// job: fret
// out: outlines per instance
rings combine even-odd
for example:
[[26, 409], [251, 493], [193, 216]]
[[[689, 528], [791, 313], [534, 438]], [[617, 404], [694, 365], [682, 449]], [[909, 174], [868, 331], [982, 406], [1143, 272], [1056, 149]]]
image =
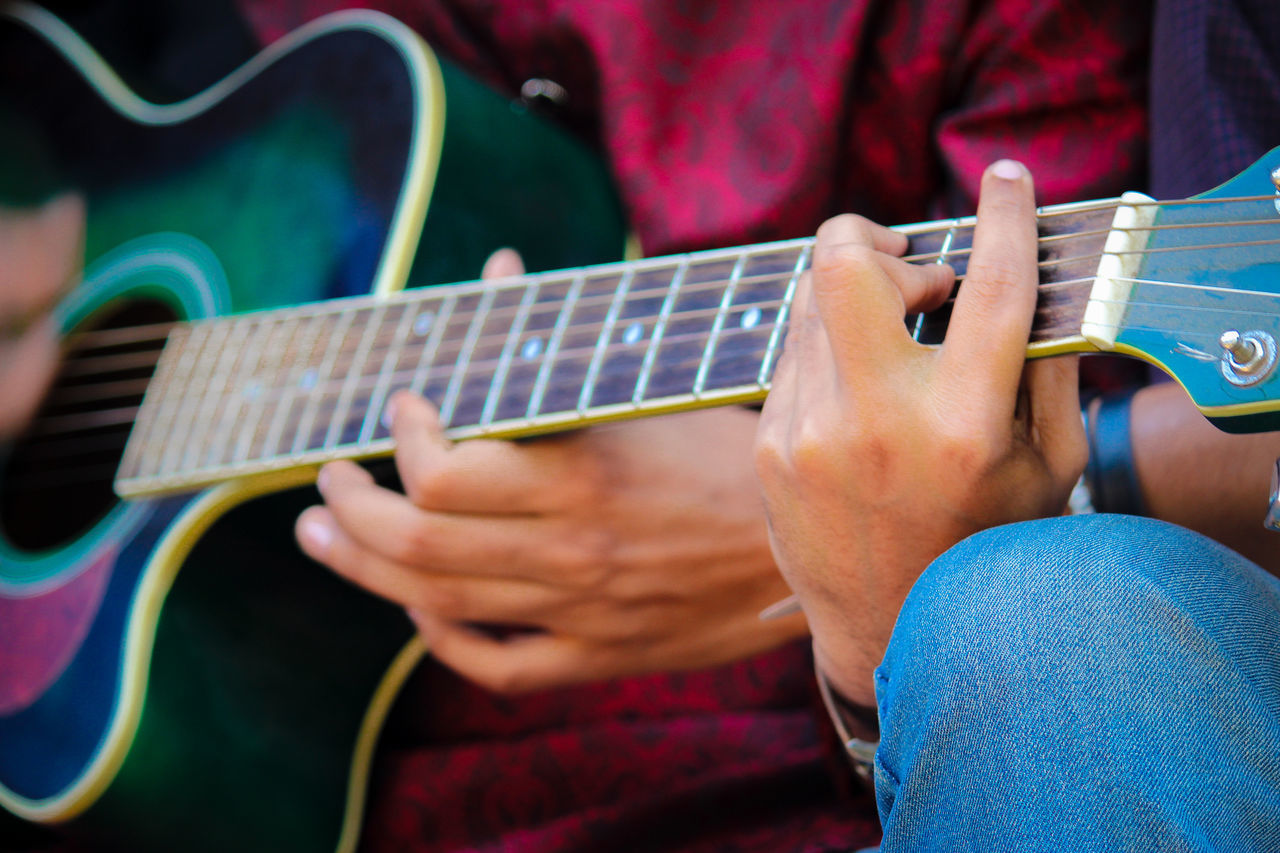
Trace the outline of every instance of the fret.
[[277, 394], [283, 394], [285, 388], [279, 384], [283, 375], [281, 369], [286, 355], [292, 351], [290, 346], [302, 325], [293, 317], [287, 316], [275, 325], [275, 330], [264, 349], [266, 358], [259, 360], [259, 377], [248, 416], [238, 430], [237, 440], [227, 456], [227, 461], [240, 464], [248, 458], [256, 437], [260, 434], [259, 427], [270, 406], [278, 406]]
[[488, 312], [496, 297], [497, 291], [490, 289], [483, 293], [478, 307], [468, 328], [466, 337], [461, 348], [440, 408], [441, 423], [451, 424], [466, 376], [467, 368], [473, 355], [481, 331], [488, 317]]
[[694, 383], [705, 344], [721, 300], [723, 288], [737, 262], [736, 253], [718, 253], [712, 257], [693, 260], [685, 273], [673, 307], [665, 325], [660, 345], [646, 384], [645, 397], [649, 399], [688, 395]]
[[237, 424], [243, 423], [240, 413], [246, 401], [251, 405], [265, 397], [264, 390], [255, 375], [259, 368], [261, 356], [268, 340], [272, 338], [281, 325], [270, 315], [266, 315], [253, 334], [249, 336], [248, 345], [232, 372], [237, 375], [236, 381], [227, 383], [238, 393], [213, 392], [224, 398], [214, 409], [221, 413], [210, 419], [213, 441], [207, 446], [202, 465], [209, 466], [219, 464], [232, 436], [236, 432]]
[[350, 428], [347, 420], [356, 390], [364, 376], [364, 369], [378, 333], [382, 327], [382, 320], [386, 312], [386, 305], [382, 303], [364, 316], [364, 330], [350, 364], [345, 372], [345, 380], [322, 443], [323, 449], [332, 449], [345, 437], [344, 432]]
[[211, 351], [216, 359], [225, 352], [223, 345], [234, 322], [220, 319], [209, 322], [210, 331], [203, 340], [199, 353], [193, 354], [193, 370], [183, 377], [180, 402], [167, 432], [164, 452], [159, 461], [159, 472], [165, 473], [174, 471], [186, 447], [186, 440], [197, 411], [204, 401], [205, 377], [196, 372], [193, 377], [194, 367], [207, 358], [206, 351]]
[[735, 288], [746, 262], [747, 256], [744, 252], [735, 265], [726, 287], [702, 356], [692, 392], [695, 398], [701, 395], [704, 389], [710, 365], [710, 360], [714, 352], [720, 332], [723, 326], [724, 317], [733, 298]]
[[558, 314], [555, 326], [541, 362], [535, 381], [534, 389], [525, 412], [525, 419], [532, 419], [540, 412], [549, 381], [562, 345], [568, 325], [586, 281], [586, 273], [579, 273], [572, 280], [568, 294]]
[[556, 325], [563, 313], [568, 295], [579, 277], [577, 273], [566, 275], [544, 274], [537, 276], [537, 291], [525, 318], [519, 321], [520, 330], [512, 345], [509, 359], [495, 366], [495, 376], [499, 381], [499, 387], [485, 400], [486, 406], [493, 405], [489, 421], [482, 425], [482, 431], [487, 432], [493, 423], [524, 420], [531, 400], [540, 370], [545, 366], [545, 355]]
[[302, 416], [294, 433], [294, 439], [290, 448], [290, 453], [297, 454], [311, 446], [311, 433], [322, 403], [328, 397], [328, 384], [333, 374], [334, 367], [345, 343], [346, 334], [354, 320], [355, 310], [347, 309], [337, 316], [323, 360], [316, 371], [316, 381], [312, 388], [307, 389], [307, 402]]
[[599, 337], [592, 356], [577, 404], [577, 412], [583, 416], [590, 405], [602, 362], [622, 305], [634, 274], [634, 269], [628, 269], [621, 277], [607, 313], [603, 329]]
[[535, 278], [526, 286], [515, 318], [509, 331], [488, 391], [486, 395], [479, 423], [482, 428], [492, 424], [497, 407], [500, 394], [507, 380], [516, 347], [522, 335], [538, 292], [538, 283]]
[[[453, 428], [479, 424], [514, 319], [518, 312], [525, 290], [517, 282], [515, 286], [508, 284], [498, 287], [493, 302], [489, 306], [474, 347], [467, 362], [461, 369], [461, 383], [449, 423]], [[487, 428], [480, 430], [480, 435], [488, 432]]]
[[202, 388], [202, 400], [184, 437], [184, 450], [179, 465], [183, 468], [197, 468], [201, 466], [201, 456], [218, 414], [224, 393], [231, 376], [242, 361], [244, 353], [244, 343], [253, 324], [252, 318], [230, 318], [231, 330], [213, 361], [212, 370]]
[[[927, 231], [909, 236], [909, 254], [936, 254], [935, 263], [949, 263], [959, 277], [967, 272], [968, 258], [972, 245], [974, 218], [968, 217], [934, 224]], [[925, 314], [917, 315], [910, 324], [911, 336], [921, 344], [932, 345], [941, 343], [950, 317], [951, 305], [945, 305], [939, 310]]]
[[660, 309], [658, 318], [650, 338], [650, 342], [646, 350], [640, 372], [632, 398], [633, 404], [638, 405], [644, 400], [646, 391], [652, 372], [654, 363], [684, 278], [688, 271], [690, 263], [688, 256], [682, 259], [673, 276], [665, 298]]
[[379, 372], [379, 379], [368, 402], [356, 442], [360, 445], [366, 445], [370, 442], [379, 423], [396, 374], [395, 369], [401, 357], [410, 332], [419, 316], [418, 303], [406, 303], [399, 306], [400, 316]]
[[[958, 229], [963, 221], [959, 219], [952, 219], [948, 225], [939, 248], [936, 252], [937, 256], [934, 262], [937, 266], [948, 263], [948, 256], [953, 246]], [[921, 313], [916, 315], [912, 324], [911, 335], [913, 339], [919, 342], [925, 334], [927, 326], [927, 314]]]
[[647, 263], [636, 269], [615, 320], [612, 334], [608, 335], [591, 402], [592, 407], [623, 404], [634, 405], [633, 398], [657, 319], [666, 300], [678, 263]]
[[790, 309], [800, 277], [809, 264], [812, 249], [810, 245], [805, 245], [800, 252], [782, 299], [782, 304], [777, 313], [769, 338], [756, 382], [759, 387], [764, 388], [770, 383], [780, 343], [788, 323]]
[[409, 386], [412, 393], [427, 397], [426, 388], [432, 367], [447, 328], [451, 323], [460, 299], [456, 294], [449, 294], [444, 301], [437, 315], [421, 314], [415, 320], [415, 333], [419, 323], [426, 325], [430, 330], [430, 336], [420, 355]]
[[165, 433], [157, 431], [157, 426], [166, 408], [163, 404], [180, 362], [185, 362], [187, 347], [193, 336], [191, 327], [187, 325], [177, 325], [170, 332], [144, 398], [144, 402], [127, 444], [121, 465], [121, 477], [138, 476], [142, 473], [145, 463], [154, 457], [151, 446], [154, 436], [164, 437]]
[[546, 362], [550, 372], [538, 409], [539, 413], [554, 412], [572, 412], [576, 416], [578, 404], [607, 318], [625, 274], [621, 269], [616, 267], [602, 272], [585, 271], [583, 284], [559, 343], [554, 359]]
[[806, 256], [802, 249], [791, 247], [783, 250], [752, 254], [747, 259], [715, 337], [715, 349], [710, 360], [705, 363], [704, 384], [699, 393], [757, 385], [760, 368], [765, 359], [783, 296], [793, 280], [798, 280]]
[[943, 242], [938, 252], [938, 256], [934, 263], [940, 265], [948, 263], [947, 257], [950, 251], [956, 235], [957, 229], [960, 225], [960, 220], [954, 218], [950, 223], [943, 238]]
[[251, 448], [250, 457], [257, 459], [270, 459], [278, 454], [282, 438], [296, 428], [292, 423], [295, 406], [300, 391], [309, 391], [314, 387], [316, 374], [313, 358], [317, 344], [322, 345], [323, 333], [334, 320], [334, 314], [325, 312], [314, 314], [299, 321], [306, 323], [300, 344], [285, 356], [289, 358], [288, 378], [284, 387], [273, 418], [260, 446]]

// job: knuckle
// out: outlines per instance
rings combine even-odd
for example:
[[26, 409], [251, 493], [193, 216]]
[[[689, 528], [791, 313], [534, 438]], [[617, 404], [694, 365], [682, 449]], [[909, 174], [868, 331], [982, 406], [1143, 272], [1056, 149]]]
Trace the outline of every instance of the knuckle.
[[757, 477], [764, 480], [771, 480], [788, 467], [784, 441], [780, 430], [770, 421], [762, 420], [753, 445], [753, 456]]
[[454, 476], [448, 471], [437, 467], [425, 470], [414, 472], [412, 476], [406, 479], [405, 486], [414, 503], [424, 507], [437, 507], [447, 505], [448, 497], [455, 491]]
[[461, 591], [455, 587], [447, 584], [424, 582], [419, 588], [415, 596], [414, 606], [419, 609], [447, 619], [456, 616], [465, 612], [465, 597]]
[[398, 535], [389, 536], [387, 540], [392, 558], [400, 563], [408, 565], [419, 565], [425, 562], [425, 557], [432, 551], [435, 541], [432, 529], [424, 518], [409, 525]]
[[994, 467], [1007, 449], [1007, 445], [995, 436], [983, 431], [966, 431], [951, 427], [945, 427], [939, 430], [937, 438], [940, 460], [949, 470], [953, 470], [967, 478], [977, 477]]
[[821, 243], [815, 245], [812, 264], [816, 282], [833, 277], [843, 278], [860, 276], [870, 271], [880, 270], [880, 257], [873, 247], [857, 243], [845, 242]]
[[596, 591], [607, 585], [613, 573], [611, 568], [617, 544], [616, 538], [609, 530], [602, 528], [583, 528], [566, 538], [558, 559], [564, 583], [571, 588], [582, 591]]

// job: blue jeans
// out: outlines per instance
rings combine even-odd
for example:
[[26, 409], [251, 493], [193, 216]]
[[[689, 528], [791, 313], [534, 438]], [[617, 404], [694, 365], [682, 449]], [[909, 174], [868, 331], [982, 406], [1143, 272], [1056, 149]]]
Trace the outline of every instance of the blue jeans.
[[1192, 532], [1149, 519], [1100, 515], [1057, 518], [988, 530], [957, 545], [932, 564], [909, 594], [876, 679], [882, 739], [874, 770], [885, 852], [903, 850], [1147, 850], [1280, 851], [1280, 582], [1240, 556]]

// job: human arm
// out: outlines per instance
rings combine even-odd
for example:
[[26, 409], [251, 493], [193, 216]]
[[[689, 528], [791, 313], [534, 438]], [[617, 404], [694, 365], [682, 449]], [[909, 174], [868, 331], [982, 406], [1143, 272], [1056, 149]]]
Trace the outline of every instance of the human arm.
[[1179, 386], [1172, 382], [1152, 385], [1135, 394], [1131, 414], [1131, 439], [1135, 468], [1147, 515], [1193, 529], [1234, 549], [1274, 573], [1280, 572], [1280, 534], [1263, 528], [1262, 520], [1267, 510], [1271, 472], [1280, 453], [1280, 442], [1275, 434], [1234, 435], [1220, 431], [1204, 418]]
[[818, 665], [839, 693], [858, 706], [874, 707], [872, 672], [881, 659], [902, 602], [914, 582], [934, 558], [969, 534], [1000, 524], [1060, 513], [1084, 464], [1085, 445], [1079, 414], [1074, 357], [1023, 363], [1036, 294], [1036, 240], [1031, 179], [1020, 165], [1005, 161], [985, 173], [972, 258], [942, 347], [923, 347], [909, 337], [902, 322], [904, 314], [937, 306], [948, 294], [952, 277], [940, 267], [914, 267], [894, 257], [906, 248], [901, 236], [849, 216], [830, 221], [819, 231], [812, 272], [802, 284], [786, 345], [761, 421], [756, 448], [757, 469], [765, 498], [774, 555], [808, 616]]
[[0, 388], [4, 389], [5, 404], [0, 407], [0, 441], [17, 433], [29, 421], [51, 379], [58, 360], [58, 340], [51, 310], [78, 277], [82, 261], [85, 210], [83, 201], [78, 195], [68, 194], [57, 197], [34, 209], [0, 208]]
[[[436, 658], [484, 686], [512, 692], [650, 671], [699, 668], [727, 662], [768, 649], [805, 632], [801, 615], [761, 624], [756, 613], [788, 592], [772, 560], [750, 457], [758, 413], [736, 407], [604, 426], [526, 442], [475, 440], [454, 445], [443, 438], [434, 408], [417, 398], [397, 396], [392, 428], [398, 445], [396, 464], [408, 495], [377, 486], [363, 470], [346, 462], [325, 467], [319, 484], [326, 506], [310, 509], [298, 520], [299, 539], [305, 551], [350, 580], [409, 609]], [[518, 261], [498, 254], [485, 271], [490, 275], [518, 273]], [[500, 638], [473, 627], [478, 623], [532, 628]]]

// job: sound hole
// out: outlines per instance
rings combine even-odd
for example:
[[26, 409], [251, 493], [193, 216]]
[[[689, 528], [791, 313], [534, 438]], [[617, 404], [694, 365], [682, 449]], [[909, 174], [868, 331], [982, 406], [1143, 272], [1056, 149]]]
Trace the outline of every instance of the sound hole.
[[111, 485], [136, 414], [175, 315], [167, 305], [150, 300], [107, 306], [66, 339], [62, 367], [40, 411], [11, 449], [0, 475], [0, 524], [12, 545], [33, 552], [64, 546], [86, 532], [118, 503]]

